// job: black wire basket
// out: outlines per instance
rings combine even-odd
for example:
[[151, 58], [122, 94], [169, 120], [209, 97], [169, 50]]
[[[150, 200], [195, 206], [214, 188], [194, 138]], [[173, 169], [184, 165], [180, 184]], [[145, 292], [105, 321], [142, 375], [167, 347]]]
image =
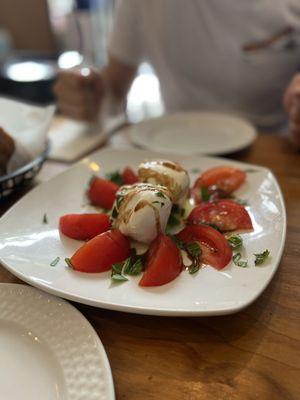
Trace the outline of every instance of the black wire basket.
[[9, 174], [0, 177], [0, 201], [14, 193], [19, 190], [31, 184], [34, 178], [40, 170], [48, 155], [49, 151], [49, 142], [47, 142], [45, 149], [42, 154], [29, 163], [16, 170]]

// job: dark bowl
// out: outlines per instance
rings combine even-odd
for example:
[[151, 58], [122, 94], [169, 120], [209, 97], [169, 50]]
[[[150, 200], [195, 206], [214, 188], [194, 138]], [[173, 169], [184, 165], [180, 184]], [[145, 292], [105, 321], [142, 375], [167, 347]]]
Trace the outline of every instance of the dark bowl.
[[0, 177], [0, 201], [5, 198], [31, 184], [34, 178], [40, 170], [48, 155], [50, 146], [48, 141], [44, 150], [41, 155], [36, 158], [27, 164], [18, 169], [11, 173]]

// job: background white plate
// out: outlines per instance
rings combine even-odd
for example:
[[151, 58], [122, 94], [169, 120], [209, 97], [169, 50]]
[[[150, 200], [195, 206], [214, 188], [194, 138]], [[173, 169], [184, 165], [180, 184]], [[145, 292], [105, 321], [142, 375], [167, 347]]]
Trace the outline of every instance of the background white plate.
[[[279, 263], [284, 244], [286, 227], [286, 217], [282, 196], [276, 180], [270, 171], [266, 169], [228, 160], [215, 158], [175, 156], [138, 150], [117, 151], [113, 150], [103, 150], [80, 162], [62, 174], [36, 188], [23, 198], [0, 219], [0, 260], [9, 270], [20, 278], [42, 289], [69, 299], [104, 308], [146, 314], [169, 315], [211, 315], [231, 313], [240, 310], [256, 299], [270, 281]], [[193, 180], [200, 174], [191, 172], [196, 168], [203, 170], [218, 165], [234, 165], [240, 168], [255, 170], [247, 174], [247, 182], [236, 192], [237, 196], [248, 200], [250, 204], [249, 210], [254, 226], [253, 232], [243, 234], [245, 246], [243, 256], [249, 260], [250, 268], [240, 268], [232, 264], [221, 271], [208, 267], [203, 268], [194, 277], [184, 272], [173, 282], [157, 288], [142, 288], [137, 285], [139, 278], [134, 278], [123, 284], [111, 285], [109, 272], [98, 274], [86, 274], [73, 271], [65, 266], [64, 257], [70, 257], [82, 243], [65, 237], [60, 237], [58, 226], [59, 217], [64, 214], [86, 211], [84, 191], [91, 174], [97, 172], [101, 174], [129, 165], [135, 169], [142, 160], [157, 158], [168, 158], [182, 163], [190, 172]], [[271, 257], [262, 267], [254, 267], [254, 253], [260, 252], [267, 248], [271, 251]], [[62, 257], [56, 268], [49, 265], [56, 256]], [[49, 224], [42, 224], [44, 212], [48, 215]]]
[[127, 128], [131, 141], [135, 144], [141, 147], [156, 151], [163, 151], [167, 150], [172, 153], [188, 155], [197, 155], [201, 154], [212, 155], [219, 155], [231, 153], [242, 149], [250, 145], [256, 138], [256, 130], [254, 126], [246, 120], [236, 116], [226, 114], [211, 112], [186, 112], [184, 113], [178, 113], [144, 121], [140, 123]]
[[1, 399], [10, 400], [31, 400], [36, 399], [59, 400], [111, 400], [115, 398], [110, 366], [104, 349], [96, 333], [88, 322], [73, 306], [62, 300], [25, 285], [9, 284], [0, 284], [0, 387]]

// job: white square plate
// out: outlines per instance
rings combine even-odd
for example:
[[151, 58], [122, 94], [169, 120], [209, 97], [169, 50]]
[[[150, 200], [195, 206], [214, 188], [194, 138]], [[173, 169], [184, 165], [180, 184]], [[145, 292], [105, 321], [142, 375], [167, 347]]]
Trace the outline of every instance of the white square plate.
[[[233, 313], [247, 306], [260, 295], [272, 278], [278, 266], [284, 246], [286, 227], [286, 215], [282, 195], [275, 178], [268, 169], [219, 158], [176, 156], [168, 154], [136, 150], [117, 151], [108, 149], [100, 151], [76, 164], [65, 172], [39, 186], [24, 197], [0, 219], [0, 260], [7, 269], [23, 280], [50, 293], [79, 302], [99, 307], [135, 313], [163, 315], [213, 315]], [[249, 200], [248, 208], [255, 231], [243, 234], [244, 244], [243, 257], [249, 260], [249, 268], [239, 268], [232, 263], [220, 272], [211, 267], [204, 267], [194, 276], [184, 272], [174, 281], [164, 286], [153, 288], [143, 288], [138, 286], [139, 276], [123, 284], [111, 285], [109, 272], [98, 274], [87, 274], [76, 272], [66, 267], [64, 257], [70, 257], [82, 243], [65, 237], [61, 238], [58, 229], [59, 216], [68, 213], [81, 213], [88, 210], [83, 204], [85, 200], [84, 192], [90, 176], [96, 172], [102, 174], [129, 165], [135, 169], [142, 160], [159, 158], [169, 159], [180, 162], [190, 173], [192, 181], [200, 174], [191, 172], [196, 168], [203, 170], [219, 165], [233, 165], [245, 170], [251, 170], [247, 174], [247, 182], [235, 193], [238, 197]], [[253, 254], [261, 252], [269, 248], [271, 255], [266, 263], [259, 267], [255, 267]], [[50, 264], [58, 255], [61, 261], [53, 268]], [[44, 212], [48, 217], [48, 224], [43, 223]]]

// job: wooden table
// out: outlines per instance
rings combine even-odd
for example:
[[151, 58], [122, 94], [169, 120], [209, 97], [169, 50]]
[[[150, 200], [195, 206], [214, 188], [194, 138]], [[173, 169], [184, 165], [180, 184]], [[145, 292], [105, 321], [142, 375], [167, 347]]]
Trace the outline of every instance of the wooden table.
[[[272, 169], [278, 179], [284, 194], [288, 217], [287, 239], [284, 254], [278, 271], [268, 287], [255, 303], [238, 314], [218, 317], [194, 318], [180, 318], [143, 316], [104, 310], [78, 304], [74, 304], [89, 320], [99, 335], [106, 349], [113, 372], [117, 399], [140, 400], [236, 400], [283, 400], [300, 399], [300, 225], [300, 157], [283, 138], [262, 134], [252, 148], [247, 152], [238, 154], [234, 158], [247, 162], [263, 165]], [[47, 162], [40, 177], [44, 179], [66, 168], [63, 164]], [[0, 266], [0, 282], [21, 282], [1, 266]], [[4, 212], [15, 199], [0, 205], [0, 212]]]

